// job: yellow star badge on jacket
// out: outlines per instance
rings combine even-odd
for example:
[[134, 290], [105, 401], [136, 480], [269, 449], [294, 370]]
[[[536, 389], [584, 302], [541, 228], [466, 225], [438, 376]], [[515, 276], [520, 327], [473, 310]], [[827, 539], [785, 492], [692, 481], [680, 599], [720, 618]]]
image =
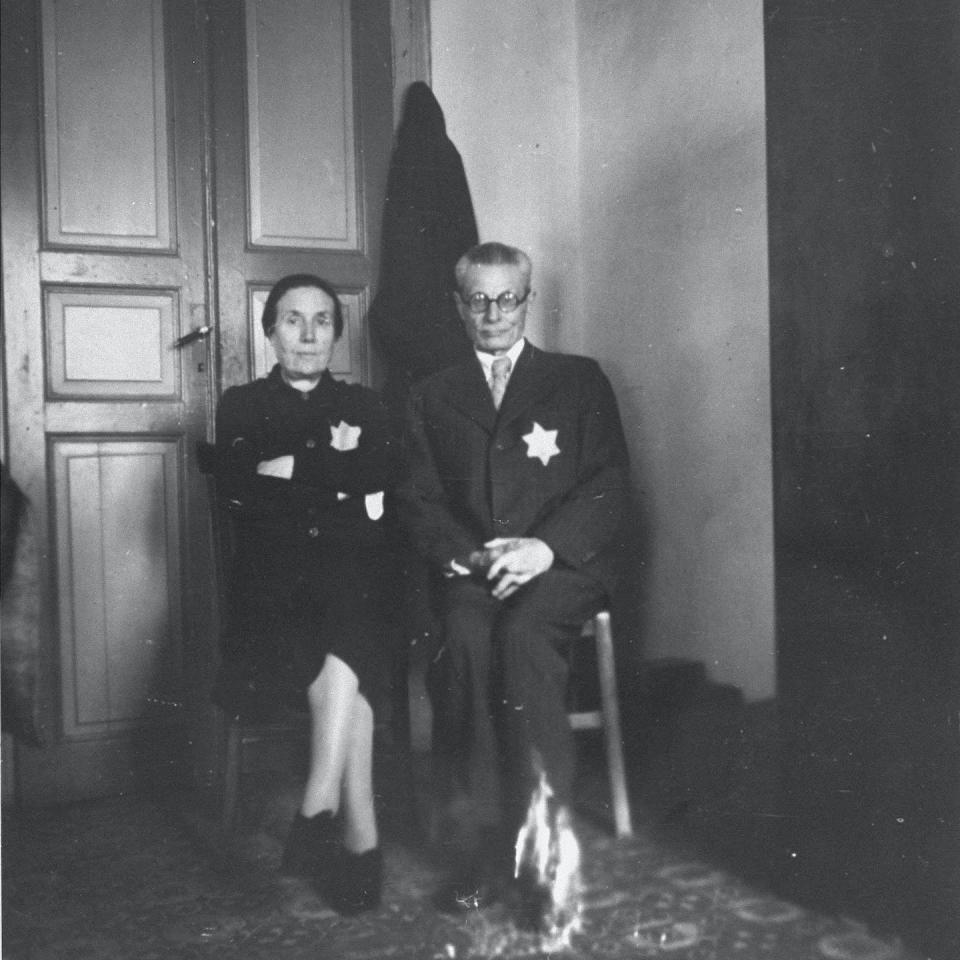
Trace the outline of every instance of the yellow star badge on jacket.
[[548, 465], [551, 458], [561, 452], [556, 443], [558, 430], [545, 430], [538, 422], [533, 422], [532, 431], [522, 437], [528, 448], [527, 453], [528, 457], [539, 459], [544, 466]]
[[342, 420], [335, 426], [331, 425], [330, 429], [331, 433], [331, 447], [339, 451], [344, 452], [355, 450], [358, 446], [361, 433], [361, 427], [357, 426], [351, 426]]

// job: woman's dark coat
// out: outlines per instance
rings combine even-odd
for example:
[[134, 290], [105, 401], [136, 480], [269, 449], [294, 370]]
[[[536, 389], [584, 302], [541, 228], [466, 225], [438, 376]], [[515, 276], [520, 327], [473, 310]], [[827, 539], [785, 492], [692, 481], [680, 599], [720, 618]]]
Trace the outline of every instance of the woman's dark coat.
[[[226, 391], [217, 410], [216, 474], [219, 499], [233, 512], [236, 537], [223, 646], [223, 665], [215, 696], [222, 705], [240, 712], [263, 712], [302, 693], [319, 671], [328, 652], [337, 654], [357, 672], [362, 692], [372, 692], [381, 684], [390, 654], [388, 611], [395, 572], [388, 520], [378, 518], [382, 497], [395, 483], [401, 451], [393, 416], [377, 394], [361, 386], [337, 381], [325, 372], [317, 388], [305, 394], [288, 386], [277, 367], [265, 378]], [[292, 478], [288, 480], [257, 474], [257, 463], [287, 455], [295, 457]]]

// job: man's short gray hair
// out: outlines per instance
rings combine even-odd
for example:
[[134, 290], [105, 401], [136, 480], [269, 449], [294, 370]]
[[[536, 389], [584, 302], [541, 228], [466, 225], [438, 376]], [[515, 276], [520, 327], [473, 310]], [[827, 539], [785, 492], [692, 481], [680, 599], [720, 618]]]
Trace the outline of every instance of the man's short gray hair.
[[532, 264], [528, 255], [518, 248], [497, 242], [486, 242], [474, 246], [461, 256], [455, 267], [455, 277], [457, 285], [461, 290], [464, 277], [468, 269], [472, 266], [485, 266], [504, 265], [518, 267], [523, 274], [525, 285], [529, 288], [532, 271]]

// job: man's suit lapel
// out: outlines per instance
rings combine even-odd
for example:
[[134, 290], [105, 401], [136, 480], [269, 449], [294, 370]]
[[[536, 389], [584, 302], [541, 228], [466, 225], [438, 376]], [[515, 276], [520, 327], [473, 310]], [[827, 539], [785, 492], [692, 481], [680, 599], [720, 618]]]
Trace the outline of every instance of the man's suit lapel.
[[475, 359], [450, 368], [444, 373], [447, 400], [451, 406], [483, 428], [488, 433], [493, 433], [496, 424], [497, 412], [494, 407], [490, 392], [479, 361]]
[[510, 378], [505, 396], [500, 409], [498, 426], [502, 427], [523, 415], [535, 401], [554, 388], [556, 381], [556, 373], [547, 360], [547, 356], [528, 342], [517, 361], [516, 367]]

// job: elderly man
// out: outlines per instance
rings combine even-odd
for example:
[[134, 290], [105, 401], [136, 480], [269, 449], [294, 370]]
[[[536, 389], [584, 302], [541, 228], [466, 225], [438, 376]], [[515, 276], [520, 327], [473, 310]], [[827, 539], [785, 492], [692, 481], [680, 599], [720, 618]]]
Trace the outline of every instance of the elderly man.
[[413, 389], [408, 410], [408, 472], [398, 494], [401, 522], [416, 548], [442, 577], [440, 590], [444, 643], [433, 666], [434, 748], [444, 770], [447, 822], [453, 829], [460, 868], [440, 896], [441, 905], [497, 899], [511, 876], [513, 839], [540, 773], [545, 773], [557, 807], [569, 804], [574, 772], [574, 746], [566, 715], [567, 646], [607, 597], [615, 581], [628, 487], [627, 454], [616, 401], [606, 377], [592, 359], [541, 351], [523, 338], [530, 293], [531, 262], [521, 250], [495, 242], [471, 247], [456, 264], [456, 304], [476, 355], [429, 378]]

